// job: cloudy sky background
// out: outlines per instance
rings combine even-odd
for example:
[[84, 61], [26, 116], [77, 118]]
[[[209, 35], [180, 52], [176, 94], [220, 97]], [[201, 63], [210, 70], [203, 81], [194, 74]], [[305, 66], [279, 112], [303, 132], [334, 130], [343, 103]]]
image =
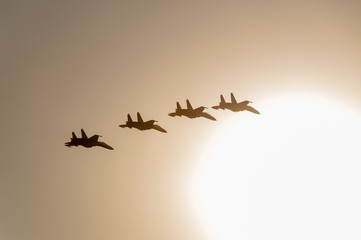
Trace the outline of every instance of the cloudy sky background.
[[[19, 1], [0, 2], [0, 104], [2, 111], [1, 121], [0, 200], [0, 233], [3, 239], [15, 240], [20, 239], [69, 239], [115, 239], [200, 240], [206, 238], [189, 200], [188, 192], [190, 176], [204, 143], [231, 113], [207, 110], [219, 120], [215, 122], [204, 119], [191, 120], [182, 118], [170, 118], [167, 114], [175, 109], [175, 102], [190, 99], [194, 107], [202, 105], [209, 107], [218, 103], [220, 94], [234, 92], [238, 100], [252, 99], [255, 107], [261, 111], [268, 99], [285, 93], [308, 92], [340, 101], [356, 110], [361, 108], [361, 1], [186, 1]], [[82, 127], [88, 135], [100, 134], [105, 142], [114, 147], [114, 151], [98, 148], [65, 148], [73, 130], [79, 135]], [[140, 111], [144, 120], [155, 118], [168, 133], [122, 129], [117, 126], [124, 123], [129, 112], [133, 117]]]

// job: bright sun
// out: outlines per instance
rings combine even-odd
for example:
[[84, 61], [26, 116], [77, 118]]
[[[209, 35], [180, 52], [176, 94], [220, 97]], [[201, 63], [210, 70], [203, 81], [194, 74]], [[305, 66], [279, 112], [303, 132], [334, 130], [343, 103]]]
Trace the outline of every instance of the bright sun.
[[360, 149], [361, 117], [355, 112], [339, 103], [308, 95], [275, 98], [260, 106], [261, 116], [245, 112], [236, 113], [218, 129], [213, 138], [207, 143], [193, 176], [191, 189], [194, 206], [211, 239], [231, 240], [236, 239], [252, 240], [329, 239], [361, 239], [361, 153]]

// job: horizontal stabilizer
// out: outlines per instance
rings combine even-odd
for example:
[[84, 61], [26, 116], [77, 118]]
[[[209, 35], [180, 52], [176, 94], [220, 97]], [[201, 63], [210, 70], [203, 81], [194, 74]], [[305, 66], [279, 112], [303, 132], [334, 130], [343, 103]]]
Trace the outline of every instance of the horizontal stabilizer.
[[212, 106], [212, 108], [217, 110], [220, 109], [220, 106]]

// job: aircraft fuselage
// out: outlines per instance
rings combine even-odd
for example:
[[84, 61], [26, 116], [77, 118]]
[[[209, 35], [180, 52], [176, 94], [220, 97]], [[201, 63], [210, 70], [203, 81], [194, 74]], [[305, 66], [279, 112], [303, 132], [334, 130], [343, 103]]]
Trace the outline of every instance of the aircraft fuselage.
[[229, 102], [223, 103], [221, 102], [217, 108], [220, 109], [224, 110], [226, 109], [230, 110], [234, 112], [245, 111], [245, 110], [249, 110], [250, 107], [248, 106], [249, 102], [250, 101], [242, 101], [244, 102], [234, 103]]
[[150, 121], [142, 122], [133, 122], [135, 121], [130, 122], [126, 122], [126, 126], [130, 128], [134, 128], [133, 127], [139, 130], [148, 130], [153, 128], [155, 120], [148, 120]]
[[76, 147], [80, 145], [81, 146], [88, 148], [90, 148], [94, 146], [97, 146], [97, 141], [95, 141], [91, 139], [87, 138], [89, 139], [76, 138], [78, 139], [71, 139], [71, 142], [67, 143], [67, 146], [76, 146]]
[[196, 109], [176, 109], [175, 114], [173, 115], [178, 116], [185, 116], [189, 118], [194, 119], [192, 118], [202, 117], [203, 111], [206, 108], [204, 107], [200, 107]]

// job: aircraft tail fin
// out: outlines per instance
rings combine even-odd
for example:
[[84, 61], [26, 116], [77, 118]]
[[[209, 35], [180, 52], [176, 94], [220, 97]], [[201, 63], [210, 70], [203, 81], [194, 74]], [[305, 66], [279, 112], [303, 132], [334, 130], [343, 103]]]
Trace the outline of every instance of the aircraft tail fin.
[[187, 109], [188, 109], [192, 110], [193, 108], [189, 100], [187, 99], [186, 101], [187, 105]]
[[72, 133], [72, 139], [77, 139], [77, 137], [75, 133], [73, 131]]
[[224, 98], [223, 95], [220, 95], [220, 101], [221, 99], [220, 104], [225, 104], [226, 103]]
[[236, 104], [237, 103], [236, 99], [233, 94], [232, 92], [231, 95], [231, 103]]
[[134, 121], [132, 119], [129, 113], [127, 116], [127, 121], [131, 123], [132, 122]]
[[138, 122], [144, 122], [139, 112], [137, 112], [137, 118]]
[[87, 139], [88, 138], [84, 130], [82, 129], [81, 128], [81, 132], [82, 138], [83, 138]]
[[179, 102], [177, 102], [177, 110], [181, 110], [182, 109]]

